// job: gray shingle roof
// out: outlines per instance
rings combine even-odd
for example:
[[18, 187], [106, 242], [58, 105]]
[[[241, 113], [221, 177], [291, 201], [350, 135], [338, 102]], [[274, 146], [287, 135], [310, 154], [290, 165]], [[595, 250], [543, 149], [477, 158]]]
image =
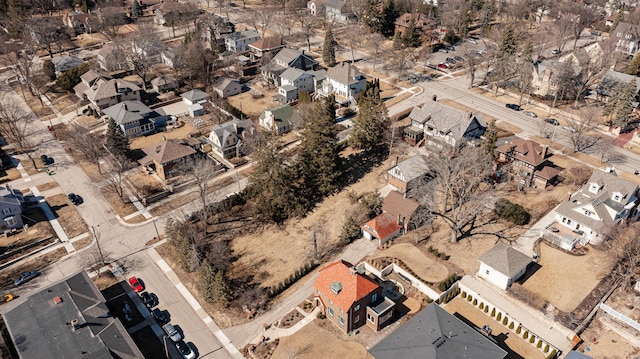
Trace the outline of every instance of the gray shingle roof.
[[478, 260], [493, 268], [503, 274], [511, 278], [520, 272], [523, 268], [527, 267], [532, 260], [530, 257], [499, 241], [495, 246], [480, 256]]
[[[292, 107], [288, 104], [286, 104], [269, 110], [275, 119], [274, 123], [277, 128], [281, 128], [286, 126], [290, 127], [292, 126], [292, 122], [300, 119], [298, 112]], [[264, 119], [266, 116], [266, 111], [259, 116], [260, 119]]]
[[300, 77], [306, 75], [305, 71], [295, 68], [288, 68], [280, 75], [281, 79], [287, 80], [291, 82], [293, 82]]
[[403, 175], [406, 182], [409, 182], [415, 179], [425, 175], [429, 169], [424, 158], [420, 155], [416, 155], [397, 164], [398, 169]]
[[110, 79], [108, 80], [103, 78], [97, 80], [86, 92], [87, 97], [91, 100], [97, 101], [98, 100], [111, 98], [116, 96], [120, 93], [124, 92], [139, 91], [140, 89], [138, 86], [128, 81], [123, 80], [119, 79]]
[[434, 303], [432, 303], [368, 351], [377, 359], [418, 358], [441, 359], [459, 359], [467, 357], [477, 359], [501, 359], [507, 356], [506, 352], [476, 330]]
[[163, 109], [153, 110], [150, 109], [140, 101], [124, 101], [115, 105], [114, 105], [103, 110], [104, 114], [108, 116], [112, 119], [119, 125], [132, 121], [140, 121], [147, 117], [154, 118], [164, 115]]
[[209, 98], [208, 94], [202, 91], [197, 89], [194, 89], [180, 95], [183, 98], [188, 100], [192, 102], [195, 102]]
[[181, 159], [193, 155], [196, 151], [190, 147], [182, 144], [174, 140], [164, 140], [162, 143], [144, 148], [143, 151], [151, 159], [156, 162], [162, 164]]
[[487, 126], [480, 112], [473, 114], [447, 106], [435, 101], [428, 101], [421, 106], [423, 107], [415, 106], [409, 116], [412, 121], [416, 121], [422, 124], [429, 123], [439, 131], [445, 134], [449, 134], [457, 140], [461, 139], [467, 131], [475, 118], [480, 126], [485, 127]]
[[329, 68], [327, 77], [337, 82], [342, 84], [349, 85], [359, 82], [359, 77], [363, 76], [358, 69], [358, 68], [350, 63], [341, 62], [341, 63], [331, 68]]
[[317, 61], [305, 54], [300, 51], [293, 49], [284, 47], [274, 57], [272, 61], [277, 64], [288, 65], [295, 61], [298, 57], [303, 56], [305, 57], [305, 63], [317, 63]]
[[60, 72], [64, 72], [68, 70], [79, 66], [85, 62], [83, 60], [75, 56], [58, 56], [60, 57], [55, 57], [51, 60], [55, 67], [55, 71]]

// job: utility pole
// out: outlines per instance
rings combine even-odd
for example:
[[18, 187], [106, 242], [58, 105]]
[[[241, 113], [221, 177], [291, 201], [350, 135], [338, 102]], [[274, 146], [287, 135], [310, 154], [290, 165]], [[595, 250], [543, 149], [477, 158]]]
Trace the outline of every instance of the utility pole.
[[96, 242], [96, 243], [102, 264], [104, 264], [105, 263], [105, 259], [100, 246], [98, 237], [94, 226], [91, 226], [93, 236]]
[[157, 235], [157, 239], [159, 240], [161, 239], [156, 225], [156, 222], [155, 217], [152, 221], [153, 225]]

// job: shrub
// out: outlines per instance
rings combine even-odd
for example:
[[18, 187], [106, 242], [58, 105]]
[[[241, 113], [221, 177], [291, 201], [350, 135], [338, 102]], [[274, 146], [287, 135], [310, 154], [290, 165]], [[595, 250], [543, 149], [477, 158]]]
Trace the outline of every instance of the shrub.
[[466, 291], [463, 291], [461, 295], [461, 296], [463, 299], [467, 297], [467, 295]]
[[450, 255], [447, 255], [442, 258], [446, 261], [448, 261], [450, 259]]
[[478, 302], [477, 299], [474, 299], [473, 301], [473, 305], [476, 306]]
[[[499, 311], [497, 314], [496, 320], [499, 321], [501, 321], [502, 317], [502, 315]], [[495, 307], [494, 310], [492, 312], [492, 317], [494, 316], [495, 312]]]
[[535, 341], [535, 338], [532, 334], [532, 337], [531, 335], [529, 341], [532, 345]]
[[495, 208], [495, 212], [502, 218], [518, 225], [524, 225], [528, 223], [530, 219], [530, 215], [521, 205], [515, 204], [504, 198], [501, 198], [496, 201]]
[[[503, 322], [502, 320], [503, 325], [507, 326], [508, 322], [508, 318], [506, 317], [504, 317]], [[513, 323], [511, 323], [511, 330], [513, 327]]]
[[431, 253], [433, 253], [434, 249], [432, 245], [431, 244], [428, 248], [428, 251]]
[[485, 308], [483, 307], [485, 307], [483, 302], [481, 302], [479, 306], [479, 310], [480, 308], [481, 310]]
[[528, 331], [525, 331], [523, 334], [523, 339], [528, 339], [529, 335]]
[[471, 302], [473, 298], [470, 294], [467, 298], [467, 301], [470, 302]]
[[543, 351], [545, 352], [543, 353], [548, 353], [550, 348], [549, 349], [549, 345], [547, 344], [546, 344]]
[[555, 358], [556, 354], [556, 350], [554, 348], [549, 355], [548, 354], [547, 359], [550, 359]]
[[357, 223], [353, 218], [354, 217], [349, 217], [343, 224], [341, 232], [339, 238], [343, 244], [348, 244], [355, 240], [359, 238], [362, 234], [360, 227]]
[[[514, 326], [514, 322], [511, 322], [509, 325], [509, 329], [513, 330]], [[503, 322], [506, 322], [507, 320], [507, 318], [505, 317]]]
[[516, 330], [516, 334], [520, 334], [522, 329], [521, 329], [520, 325]]
[[318, 319], [324, 319], [326, 318], [324, 314], [323, 313], [319, 313], [317, 316]]
[[539, 349], [542, 347], [542, 340], [538, 340], [536, 347]]
[[484, 308], [484, 313], [488, 313], [488, 308], [490, 307], [486, 306]]

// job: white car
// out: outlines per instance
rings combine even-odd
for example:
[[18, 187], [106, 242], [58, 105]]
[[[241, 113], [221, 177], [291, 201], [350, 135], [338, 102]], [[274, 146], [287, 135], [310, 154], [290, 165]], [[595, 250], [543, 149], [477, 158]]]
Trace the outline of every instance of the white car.
[[468, 41], [470, 43], [474, 44], [474, 45], [478, 43], [475, 39], [471, 38], [469, 38]]
[[162, 327], [166, 334], [170, 337], [173, 342], [178, 342], [182, 340], [182, 335], [178, 331], [172, 324], [168, 323]]
[[575, 133], [577, 131], [574, 127], [570, 126], [563, 126], [562, 128], [570, 132]]

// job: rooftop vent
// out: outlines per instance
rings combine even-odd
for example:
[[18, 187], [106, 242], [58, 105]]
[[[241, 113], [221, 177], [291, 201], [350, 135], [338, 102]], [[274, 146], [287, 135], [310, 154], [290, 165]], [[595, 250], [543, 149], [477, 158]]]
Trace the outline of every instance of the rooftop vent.
[[63, 302], [63, 299], [61, 297], [57, 296], [53, 298], [53, 300], [55, 304], [59, 304]]
[[335, 294], [338, 295], [342, 289], [342, 284], [339, 282], [333, 282], [330, 286], [331, 291]]

